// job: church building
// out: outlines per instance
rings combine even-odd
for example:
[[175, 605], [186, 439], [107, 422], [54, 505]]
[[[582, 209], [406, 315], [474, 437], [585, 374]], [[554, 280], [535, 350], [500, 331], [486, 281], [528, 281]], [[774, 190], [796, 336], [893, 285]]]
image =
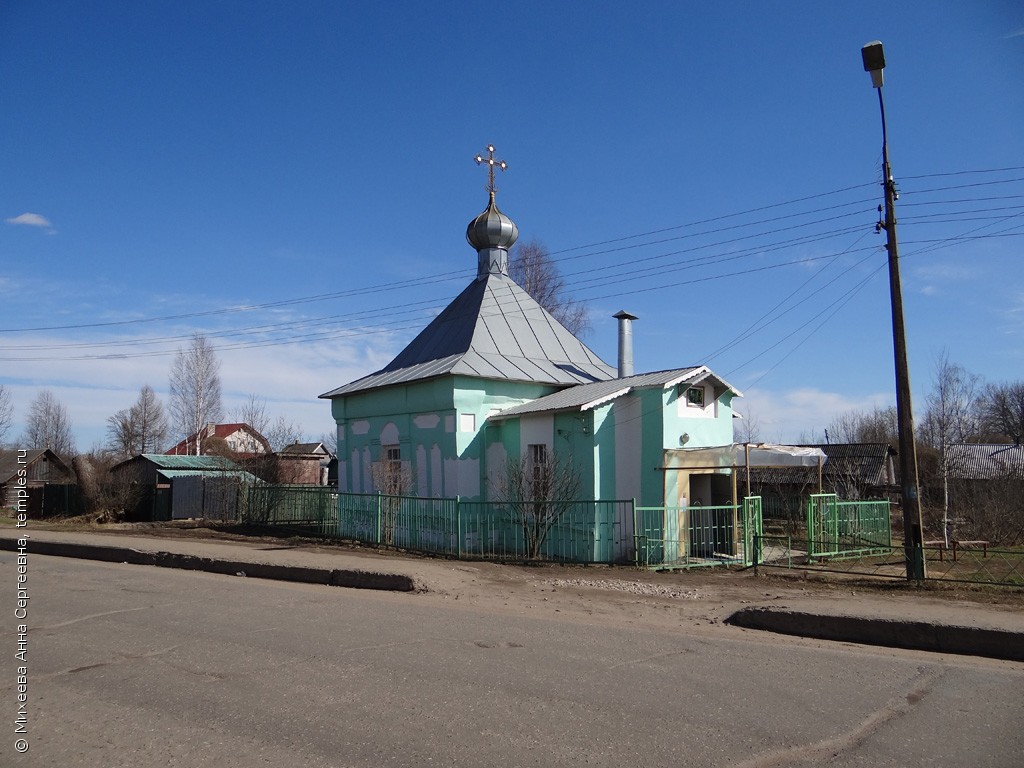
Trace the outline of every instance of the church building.
[[732, 445], [732, 399], [741, 394], [703, 365], [639, 374], [632, 373], [631, 314], [619, 312], [619, 367], [609, 365], [557, 321], [509, 276], [509, 251], [518, 237], [517, 225], [496, 206], [493, 169], [505, 169], [490, 147], [476, 162], [489, 165], [489, 204], [467, 227], [467, 240], [477, 254], [477, 274], [470, 284], [383, 369], [319, 396], [330, 401], [338, 438], [338, 483], [341, 493], [395, 493], [399, 495], [484, 501], [493, 500], [510, 457], [530, 462], [558, 461], [571, 466], [581, 479], [583, 500], [626, 500], [647, 506], [733, 504], [728, 471], [703, 467], [681, 471], [669, 456], [684, 449]]

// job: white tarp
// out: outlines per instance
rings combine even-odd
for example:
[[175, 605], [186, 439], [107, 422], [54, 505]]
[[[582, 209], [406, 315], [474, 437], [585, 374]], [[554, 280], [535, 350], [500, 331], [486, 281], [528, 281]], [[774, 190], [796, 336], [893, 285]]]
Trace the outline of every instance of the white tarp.
[[749, 448], [743, 444], [734, 445], [736, 458], [735, 466], [746, 467], [746, 456], [749, 455], [750, 467], [816, 467], [820, 463], [824, 464], [826, 457], [825, 453], [819, 448], [769, 444], [749, 444]]
[[665, 469], [697, 469], [745, 467], [748, 454], [751, 467], [817, 467], [820, 463], [824, 464], [826, 457], [823, 451], [817, 448], [760, 443], [752, 444], [735, 444], [717, 447], [666, 449], [665, 454]]

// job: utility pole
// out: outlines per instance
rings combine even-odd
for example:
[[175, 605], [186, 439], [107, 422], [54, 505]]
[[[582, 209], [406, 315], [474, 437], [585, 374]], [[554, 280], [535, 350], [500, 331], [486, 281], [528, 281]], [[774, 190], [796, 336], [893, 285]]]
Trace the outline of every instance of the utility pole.
[[871, 74], [873, 87], [877, 90], [881, 114], [883, 143], [882, 150], [882, 162], [884, 197], [884, 220], [879, 222], [876, 229], [886, 231], [895, 365], [901, 497], [904, 531], [904, 549], [907, 580], [923, 580], [926, 575], [923, 547], [923, 523], [919, 492], [918, 472], [908, 359], [907, 355], [896, 227], [895, 202], [898, 197], [889, 161], [884, 103], [882, 92], [885, 61], [882, 42], [874, 41], [862, 47], [863, 68]]

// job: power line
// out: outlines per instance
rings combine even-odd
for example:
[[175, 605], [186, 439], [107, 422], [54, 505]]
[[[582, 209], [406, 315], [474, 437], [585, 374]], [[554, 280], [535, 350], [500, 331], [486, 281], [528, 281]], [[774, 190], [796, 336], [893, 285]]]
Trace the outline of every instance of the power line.
[[[121, 327], [148, 323], [167, 322], [248, 312], [358, 296], [453, 281], [468, 275], [470, 270], [455, 270], [430, 277], [389, 282], [358, 288], [266, 302], [149, 317], [98, 322], [0, 329], [1, 333], [12, 333]], [[872, 184], [859, 184], [838, 189], [673, 226], [634, 234], [599, 242], [552, 251], [549, 255], [563, 254], [679, 230], [781, 208], [873, 186]], [[565, 257], [556, 261], [585, 258], [668, 242], [677, 239], [717, 233], [819, 213], [868, 202], [858, 200], [850, 202], [705, 231], [661, 240]], [[996, 169], [970, 170], [905, 177], [912, 180], [976, 174], [986, 174], [1024, 170], [1021, 166]], [[917, 193], [962, 189], [1024, 180], [1018, 178], [1012, 179], [944, 187], [917, 191]]]
[[[829, 217], [703, 244], [633, 260], [630, 264], [624, 267], [620, 264], [592, 267], [572, 274], [589, 276], [573, 285], [588, 292], [604, 287], [613, 280], [619, 285], [646, 279], [654, 275], [661, 277], [668, 273], [691, 269], [716, 263], [720, 264], [757, 254], [766, 254], [779, 249], [818, 242], [862, 230], [859, 226], [806, 235], [774, 243], [753, 245], [746, 249], [723, 254], [712, 254], [700, 256], [670, 265], [650, 266], [638, 270], [636, 264], [643, 262], [651, 264], [684, 254], [720, 248], [782, 232], [796, 230], [866, 213], [862, 209]], [[89, 329], [205, 317], [293, 306], [299, 304], [403, 289], [451, 281], [468, 274], [468, 269], [439, 274], [433, 278], [397, 281], [348, 290], [282, 300], [210, 310], [127, 320], [11, 329], [2, 329], [6, 333]], [[209, 332], [210, 337], [227, 338], [291, 330], [303, 330], [346, 320], [354, 320], [375, 314], [376, 309], [367, 310]], [[640, 294], [733, 277], [828, 258], [833, 256], [788, 261], [747, 270], [741, 270], [689, 280], [638, 288], [631, 291], [617, 291], [615, 296]], [[41, 346], [35, 349], [75, 349], [151, 345], [186, 340], [189, 336], [164, 336], [141, 339]], [[364, 333], [375, 333], [406, 328], [402, 319], [395, 319], [395, 315], [409, 315], [436, 309], [444, 298], [402, 304], [406, 308], [390, 312], [391, 320], [376, 323]], [[712, 229], [698, 234], [706, 235], [722, 233], [760, 224], [775, 222], [862, 205], [864, 201], [858, 200], [777, 217]], [[246, 346], [260, 346], [271, 344], [295, 343], [295, 339], [336, 338], [330, 334], [358, 335], [359, 329], [325, 330], [313, 333], [297, 334], [272, 341], [246, 342], [224, 347], [234, 349]], [[753, 209], [749, 211], [723, 215], [687, 225], [653, 231], [662, 232], [713, 221], [719, 221], [753, 212], [776, 208], [845, 191], [859, 189], [869, 185], [858, 185], [844, 189]], [[1000, 233], [967, 237], [966, 233], [955, 238], [909, 241], [929, 245], [935, 248], [984, 237], [1016, 236], [1015, 227]], [[988, 171], [960, 172], [953, 174], [934, 174], [912, 178], [929, 178], [939, 176], [998, 172], [1000, 168]], [[1019, 210], [1020, 206], [1007, 206], [1002, 208], [979, 209], [975, 212], [998, 212], [1008, 210]], [[929, 205], [973, 203], [971, 199], [952, 201], [932, 201]], [[670, 238], [629, 247], [646, 247], [682, 238]], [[1022, 197], [1012, 195], [984, 198], [979, 200], [1004, 200]], [[642, 233], [608, 242], [615, 242], [651, 234]], [[578, 254], [571, 259], [600, 255], [605, 252], [590, 254]], [[971, 220], [964, 218], [947, 218], [943, 223]], [[965, 216], [970, 213], [949, 212], [946, 217]], [[611, 297], [606, 295], [588, 296], [591, 301]], [[981, 185], [970, 184], [943, 188], [956, 189]], [[927, 219], [940, 214], [928, 214], [915, 218]], [[994, 217], [993, 224], [1005, 220], [1005, 217]], [[153, 354], [172, 354], [172, 351], [158, 351]], [[93, 359], [110, 355], [88, 356]], [[623, 249], [608, 249], [609, 253]], [[19, 349], [19, 347], [7, 347], [2, 349]], [[740, 341], [748, 337], [741, 334]], [[999, 181], [984, 184], [1006, 183]], [[590, 246], [580, 246], [571, 250]]]

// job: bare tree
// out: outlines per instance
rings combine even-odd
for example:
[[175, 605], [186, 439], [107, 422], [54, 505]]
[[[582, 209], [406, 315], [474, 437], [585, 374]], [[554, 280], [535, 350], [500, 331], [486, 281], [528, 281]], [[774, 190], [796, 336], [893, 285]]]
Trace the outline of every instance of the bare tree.
[[550, 455], [545, 445], [531, 445], [529, 454], [521, 458], [509, 458], [504, 472], [496, 481], [497, 496], [507, 507], [511, 521], [522, 529], [529, 559], [538, 559], [550, 531], [579, 499], [583, 481], [571, 460]]
[[1006, 438], [1011, 442], [1019, 444], [1024, 440], [1024, 381], [997, 384], [990, 384], [985, 388], [982, 399], [982, 408], [983, 426], [990, 435]]
[[958, 365], [949, 362], [948, 353], [944, 351], [936, 362], [933, 389], [926, 398], [926, 410], [918, 433], [922, 442], [937, 452], [938, 470], [942, 484], [942, 536], [947, 547], [950, 543], [949, 508], [950, 503], [948, 453], [948, 445], [964, 442], [978, 434], [980, 426], [980, 416], [978, 406], [978, 394], [979, 378]]
[[336, 457], [338, 452], [338, 447], [337, 430], [328, 433], [326, 432], [321, 434], [320, 441], [328, 451], [332, 457]]
[[81, 498], [85, 513], [97, 515], [96, 521], [105, 523], [122, 522], [146, 496], [146, 488], [131, 479], [129, 475], [117, 475], [110, 471], [117, 458], [106, 451], [94, 451], [90, 454], [83, 454], [76, 456], [72, 463], [80, 491]]
[[153, 388], [147, 384], [142, 387], [137, 401], [129, 409], [122, 409], [107, 419], [107, 448], [117, 456], [122, 458], [142, 454], [160, 452], [167, 440], [169, 430], [167, 415]]
[[951, 478], [950, 483], [953, 508], [961, 518], [957, 525], [957, 534], [965, 538], [985, 540], [1001, 546], [1017, 546], [1024, 543], [1024, 517], [1021, 513], [1024, 496], [1024, 477], [1010, 466], [1002, 472], [982, 479]]
[[306, 436], [299, 425], [289, 421], [283, 416], [279, 416], [269, 427], [265, 435], [273, 451], [279, 451], [290, 444], [306, 442]]
[[306, 435], [299, 425], [288, 420], [282, 414], [273, 420], [267, 410], [266, 400], [254, 394], [250, 394], [245, 402], [233, 412], [233, 418], [242, 423], [247, 424], [267, 439], [272, 451], [279, 451], [289, 445], [306, 441]]
[[70, 418], [66, 407], [57, 400], [50, 390], [42, 390], [30, 406], [24, 441], [33, 448], [47, 448], [60, 455], [69, 456], [75, 454], [75, 449]]
[[220, 364], [213, 348], [201, 333], [195, 333], [188, 349], [178, 351], [173, 363], [170, 375], [170, 407], [175, 428], [187, 438], [195, 434], [195, 444], [186, 448], [187, 453], [200, 453], [200, 432], [206, 424], [218, 421], [221, 415], [221, 386], [219, 374]]
[[566, 285], [547, 249], [535, 239], [525, 243], [521, 243], [513, 248], [509, 264], [510, 276], [534, 299], [569, 331], [579, 337], [590, 329], [589, 315], [586, 305], [568, 296]]
[[873, 411], [860, 411], [854, 410], [842, 413], [835, 417], [826, 430], [827, 443], [883, 443], [894, 445], [898, 443], [898, 427], [896, 407], [880, 408], [876, 407]]
[[925, 411], [918, 430], [919, 439], [926, 445], [942, 450], [951, 443], [966, 442], [977, 436], [981, 429], [981, 418], [979, 398], [979, 377], [966, 371], [963, 367], [950, 362], [947, 353], [943, 352], [935, 363], [933, 387], [925, 399]]
[[410, 464], [401, 460], [399, 446], [382, 446], [381, 460], [372, 464], [371, 473], [374, 488], [382, 495], [381, 505], [380, 536], [381, 542], [389, 546], [394, 544], [394, 535], [401, 507], [401, 498], [411, 492], [413, 485], [412, 473]]
[[753, 412], [748, 410], [746, 415], [741, 418], [734, 419], [733, 423], [734, 441], [740, 443], [755, 443], [760, 442], [761, 438], [760, 433], [760, 424], [759, 420]]
[[10, 392], [4, 385], [0, 384], [0, 446], [2, 446], [7, 435], [13, 426], [13, 406]]
[[267, 410], [267, 404], [265, 399], [260, 397], [254, 393], [250, 393], [246, 401], [232, 412], [232, 419], [237, 422], [247, 424], [264, 437], [268, 437], [268, 430], [270, 426], [271, 420]]

